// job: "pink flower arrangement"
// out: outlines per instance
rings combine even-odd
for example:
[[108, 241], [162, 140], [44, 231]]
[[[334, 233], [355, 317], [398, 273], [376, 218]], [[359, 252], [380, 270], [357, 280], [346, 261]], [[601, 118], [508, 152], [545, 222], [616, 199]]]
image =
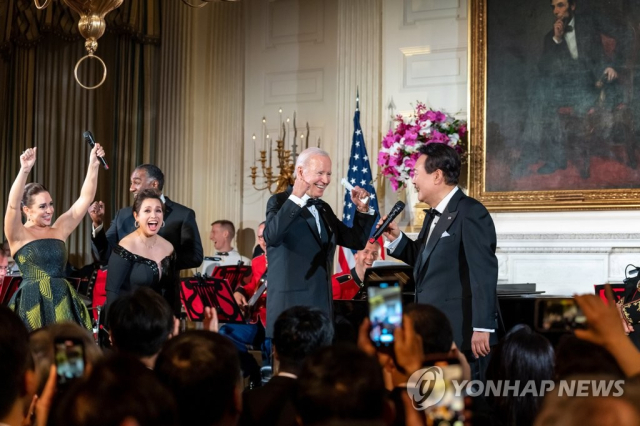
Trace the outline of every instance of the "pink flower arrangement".
[[404, 117], [398, 114], [395, 119], [397, 128], [389, 131], [382, 141], [382, 147], [378, 155], [378, 164], [381, 168], [382, 175], [388, 178], [394, 191], [406, 186], [413, 175], [413, 168], [420, 155], [417, 149], [424, 144], [433, 143], [444, 143], [454, 148], [459, 154], [463, 163], [466, 162], [467, 150], [467, 125], [465, 121], [457, 119], [443, 112], [429, 109], [422, 103], [418, 102], [414, 114]]

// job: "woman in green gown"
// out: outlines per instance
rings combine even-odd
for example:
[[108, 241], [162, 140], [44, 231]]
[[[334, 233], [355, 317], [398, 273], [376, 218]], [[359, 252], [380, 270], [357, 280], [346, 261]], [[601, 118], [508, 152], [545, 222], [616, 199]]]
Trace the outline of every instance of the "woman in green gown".
[[[21, 318], [30, 331], [37, 329], [56, 322], [73, 321], [91, 330], [91, 319], [86, 307], [70, 284], [64, 278], [64, 271], [67, 260], [65, 241], [81, 222], [95, 196], [100, 162], [98, 158], [105, 154], [100, 144], [96, 144], [91, 152], [87, 174], [78, 200], [53, 223], [54, 204], [49, 193], [43, 185], [36, 183], [25, 184], [36, 159], [37, 148], [28, 148], [20, 157], [21, 168], [11, 188], [4, 224], [5, 233], [13, 256], [19, 268], [23, 278], [19, 288], [13, 296], [9, 305]], [[26, 224], [22, 224], [21, 213], [26, 217]]]

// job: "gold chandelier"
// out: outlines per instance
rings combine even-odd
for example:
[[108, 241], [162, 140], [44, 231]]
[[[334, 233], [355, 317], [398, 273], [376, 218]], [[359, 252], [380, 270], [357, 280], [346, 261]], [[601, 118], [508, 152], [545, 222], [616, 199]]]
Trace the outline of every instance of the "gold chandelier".
[[210, 3], [215, 2], [235, 2], [240, 0], [198, 0], [201, 2], [198, 4], [193, 4], [191, 3], [187, 0], [182, 0], [185, 4], [193, 8], [201, 8]]
[[[250, 167], [251, 173], [252, 186], [258, 191], [267, 190], [271, 193], [276, 193], [283, 192], [289, 185], [293, 185], [295, 176], [295, 164], [298, 154], [298, 148], [303, 149], [308, 148], [309, 138], [309, 123], [306, 124], [306, 136], [304, 133], [300, 135], [300, 146], [297, 145], [296, 113], [293, 114], [293, 134], [291, 139], [290, 150], [288, 138], [290, 118], [286, 118], [286, 123], [282, 121], [282, 109], [279, 110], [280, 117], [279, 132], [276, 142], [276, 148], [273, 149], [272, 144], [273, 140], [267, 132], [266, 123], [266, 118], [263, 116], [262, 123], [263, 136], [261, 139], [261, 148], [259, 152], [260, 173], [258, 167], [255, 154], [257, 147], [255, 134], [252, 136], [254, 157], [253, 166]], [[274, 170], [272, 154], [276, 152], [276, 166], [279, 170], [278, 175], [274, 175]], [[255, 184], [259, 180], [263, 181], [259, 185]], [[271, 189], [275, 183], [275, 192]]]
[[[88, 54], [80, 59], [77, 63], [74, 70], [74, 75], [78, 84], [85, 89], [94, 89], [100, 86], [105, 82], [107, 74], [107, 69], [103, 60], [94, 54], [98, 46], [97, 40], [104, 34], [106, 27], [105, 17], [108, 13], [117, 8], [123, 3], [123, 0], [60, 0], [80, 15], [80, 19], [78, 23], [78, 28], [81, 35], [86, 39], [85, 46]], [[78, 74], [78, 69], [81, 63], [87, 59], [95, 59], [99, 61], [103, 68], [103, 75], [101, 80], [96, 86], [86, 86], [79, 81]], [[45, 9], [51, 2], [51, 0], [45, 0], [42, 5], [38, 0], [33, 0], [37, 9]]]

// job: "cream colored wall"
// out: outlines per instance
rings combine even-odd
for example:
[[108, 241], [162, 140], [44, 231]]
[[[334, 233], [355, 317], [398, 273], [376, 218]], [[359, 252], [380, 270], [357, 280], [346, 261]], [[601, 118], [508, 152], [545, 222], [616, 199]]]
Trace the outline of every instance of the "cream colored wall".
[[[266, 132], [273, 138], [278, 135], [280, 118], [279, 109], [282, 108], [282, 121], [289, 117], [291, 121], [295, 110], [299, 144], [299, 137], [308, 121], [310, 128], [310, 146], [317, 145], [317, 139], [321, 139], [321, 147], [329, 152], [334, 160], [337, 153], [336, 134], [337, 123], [336, 118], [338, 69], [337, 36], [338, 0], [244, 0], [246, 15], [246, 47], [244, 123], [243, 192], [243, 206], [242, 227], [255, 229], [259, 223], [265, 219], [266, 204], [270, 195], [268, 190], [258, 191], [252, 187], [249, 168], [254, 162], [252, 134], [256, 134], [259, 146], [266, 136], [263, 130], [262, 117], [266, 117]], [[335, 206], [338, 195], [335, 184], [325, 196]], [[255, 184], [259, 187], [264, 186], [264, 180], [260, 178]], [[278, 174], [273, 153], [274, 173]], [[250, 245], [250, 234], [244, 245]], [[293, 134], [292, 121], [289, 128]], [[292, 138], [287, 138], [290, 146]]]

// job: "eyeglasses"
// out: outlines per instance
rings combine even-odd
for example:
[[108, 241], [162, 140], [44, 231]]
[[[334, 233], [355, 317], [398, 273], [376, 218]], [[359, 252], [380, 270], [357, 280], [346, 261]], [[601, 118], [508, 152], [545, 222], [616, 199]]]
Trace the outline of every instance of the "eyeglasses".
[[261, 235], [258, 235], [257, 238], [261, 240], [262, 239], [263, 239], [265, 238]]
[[7, 266], [8, 267], [0, 267], [0, 271], [4, 271], [6, 275], [10, 275], [11, 273], [11, 267]]

